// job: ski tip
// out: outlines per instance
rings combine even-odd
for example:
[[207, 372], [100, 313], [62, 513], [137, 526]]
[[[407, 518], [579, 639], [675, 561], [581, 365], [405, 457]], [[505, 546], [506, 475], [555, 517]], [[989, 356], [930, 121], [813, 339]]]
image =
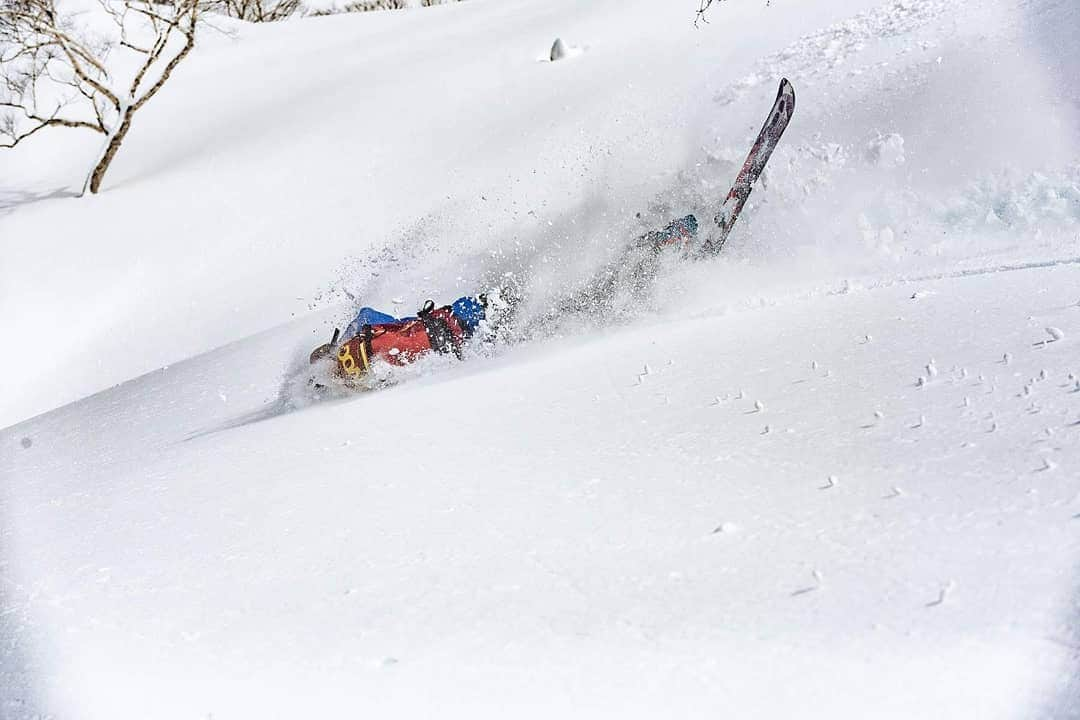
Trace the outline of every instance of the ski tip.
[[776, 100], [787, 99], [785, 111], [789, 116], [794, 111], [795, 101], [795, 94], [794, 89], [787, 77], [781, 79]]

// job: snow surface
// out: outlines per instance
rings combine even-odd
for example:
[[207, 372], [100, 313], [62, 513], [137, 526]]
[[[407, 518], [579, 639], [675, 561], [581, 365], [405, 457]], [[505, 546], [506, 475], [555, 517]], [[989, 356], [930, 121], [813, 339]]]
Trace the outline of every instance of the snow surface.
[[[1080, 176], [1079, 10], [1071, 0], [723, 2], [694, 30], [693, 4], [647, 0], [473, 0], [431, 8], [327, 17], [208, 34], [165, 91], [142, 111], [99, 196], [72, 200], [97, 140], [59, 129], [0, 156], [0, 331], [7, 340], [0, 380], [0, 647], [0, 718], [422, 716], [1080, 718], [1076, 559], [1080, 510]], [[759, 127], [782, 74], [795, 84], [799, 109], [719, 260], [667, 264], [650, 295], [612, 317], [572, 318], [549, 339], [457, 363], [427, 362], [396, 388], [288, 412], [281, 400], [289, 372], [360, 302], [408, 311], [425, 298], [448, 299], [514, 273], [528, 288], [526, 315], [536, 315], [604, 264], [626, 239], [688, 211], [710, 218]], [[554, 64], [546, 59], [555, 37], [578, 51]]]

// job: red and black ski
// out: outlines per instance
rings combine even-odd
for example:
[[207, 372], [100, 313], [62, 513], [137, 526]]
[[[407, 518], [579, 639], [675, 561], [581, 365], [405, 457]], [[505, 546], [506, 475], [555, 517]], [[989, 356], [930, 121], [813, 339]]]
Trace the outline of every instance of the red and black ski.
[[786, 78], [781, 80], [776, 100], [741, 169], [723, 204], [714, 219], [720, 229], [719, 234], [711, 237], [703, 247], [704, 252], [714, 254], [720, 252], [750, 193], [754, 184], [764, 169], [767, 162], [789, 122], [795, 107], [795, 94], [791, 84]]

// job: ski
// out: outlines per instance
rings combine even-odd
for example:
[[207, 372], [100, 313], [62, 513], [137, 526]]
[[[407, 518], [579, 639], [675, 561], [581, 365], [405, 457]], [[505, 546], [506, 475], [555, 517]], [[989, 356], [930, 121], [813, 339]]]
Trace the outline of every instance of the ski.
[[714, 219], [720, 230], [718, 235], [708, 240], [703, 246], [702, 251], [709, 254], [715, 254], [720, 252], [750, 193], [754, 184], [764, 169], [767, 162], [789, 122], [795, 107], [795, 94], [791, 84], [785, 77], [780, 83], [776, 99], [771, 110], [725, 200]]

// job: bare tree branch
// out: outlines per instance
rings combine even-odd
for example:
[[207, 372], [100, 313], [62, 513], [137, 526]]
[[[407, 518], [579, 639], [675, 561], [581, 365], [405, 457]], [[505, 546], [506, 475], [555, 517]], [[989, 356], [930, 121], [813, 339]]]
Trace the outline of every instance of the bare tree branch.
[[[699, 7], [695, 14], [694, 26], [698, 27], [700, 23], [708, 23], [706, 16], [705, 18], [707, 12], [714, 2], [713, 0], [699, 0]], [[717, 2], [722, 0], [714, 0]]]
[[210, 7], [220, 11], [229, 16], [251, 22], [272, 22], [284, 19], [293, 15], [300, 8], [300, 0], [211, 0]]
[[[169, 78], [175, 68], [188, 54], [195, 44], [195, 32], [198, 8], [197, 0], [186, 0], [187, 5], [182, 10], [183, 14], [178, 16], [169, 29], [175, 27], [179, 28], [180, 19], [185, 16], [188, 20], [188, 25], [186, 29], [180, 29], [185, 38], [185, 44], [164, 67], [158, 79], [132, 106], [132, 111], [138, 110], [152, 97], [156, 94]], [[133, 98], [145, 73], [159, 57], [168, 39], [168, 31], [162, 37], [163, 39], [156, 53], [151, 54], [133, 82], [131, 92]]]
[[14, 107], [23, 111], [28, 118], [36, 123], [31, 129], [21, 132], [15, 132], [13, 121], [0, 126], [0, 135], [4, 135], [12, 138], [10, 142], [0, 142], [0, 148], [13, 148], [22, 140], [34, 134], [43, 128], [52, 126], [78, 128], [86, 128], [100, 132], [103, 132], [100, 127], [88, 122], [67, 119], [58, 117], [61, 107], [57, 108], [53, 116], [46, 118], [32, 114], [23, 107], [0, 101], [0, 107]]

